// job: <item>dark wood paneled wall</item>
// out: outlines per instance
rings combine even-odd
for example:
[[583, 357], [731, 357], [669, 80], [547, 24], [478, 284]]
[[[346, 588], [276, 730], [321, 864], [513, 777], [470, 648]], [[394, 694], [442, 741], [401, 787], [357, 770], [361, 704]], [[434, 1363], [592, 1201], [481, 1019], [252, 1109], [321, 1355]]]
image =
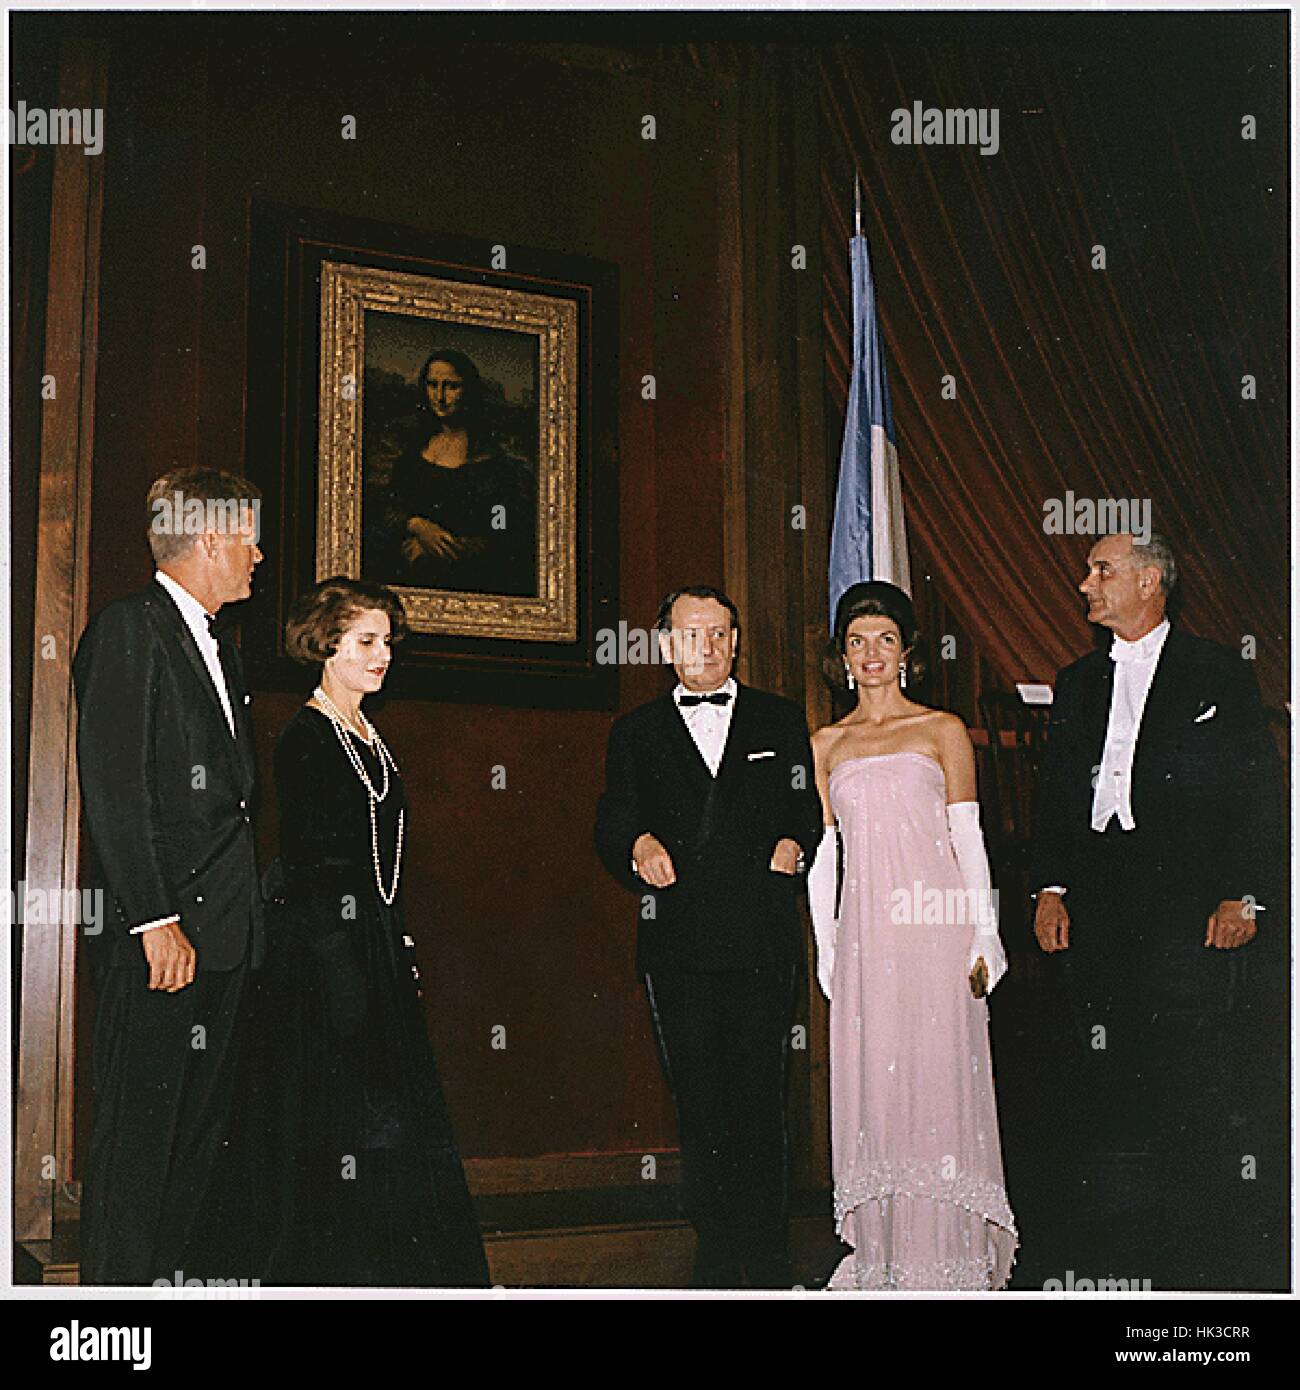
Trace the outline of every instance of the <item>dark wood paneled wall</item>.
[[[829, 718], [829, 699], [816, 671], [826, 628], [826, 569], [830, 492], [824, 445], [819, 198], [815, 67], [803, 48], [757, 46], [735, 54], [739, 135], [739, 335], [735, 345], [735, 379], [743, 388], [735, 448], [727, 467], [728, 581], [744, 622], [739, 668], [744, 679], [804, 703], [812, 729]], [[790, 1144], [799, 1185], [816, 1186], [828, 1179], [828, 1069], [825, 1003], [809, 968], [797, 1015], [801, 1031], [791, 1052]]]
[[[104, 41], [109, 82], [91, 536], [85, 573], [92, 611], [150, 578], [142, 502], [150, 480], [176, 462], [244, 468], [249, 200], [256, 197], [483, 239], [572, 251], [617, 263], [620, 274], [620, 352], [616, 363], [620, 413], [620, 615], [630, 626], [649, 626], [662, 592], [684, 582], [722, 583], [736, 595], [745, 620], [741, 676], [802, 701], [807, 693], [808, 634], [823, 627], [827, 479], [823, 447], [815, 130], [807, 63], [795, 50], [756, 50], [742, 63], [707, 67], [662, 51], [448, 43], [436, 16], [409, 16], [357, 32], [334, 18], [155, 16], [87, 21]], [[431, 1026], [462, 1148], [469, 1159], [502, 1162], [501, 1177], [474, 1163], [485, 1184], [545, 1182], [563, 1156], [664, 1152], [677, 1137], [633, 964], [634, 904], [600, 869], [589, 843], [611, 714], [394, 700], [380, 717], [410, 789], [414, 814], [404, 873]], [[792, 1106], [802, 1182], [824, 1168], [824, 1053], [795, 1055]], [[278, 841], [270, 752], [299, 697], [254, 691], [263, 794], [259, 836], [268, 858]], [[620, 710], [658, 694], [669, 678], [656, 666], [621, 672]], [[340, 139], [342, 116], [356, 117], [358, 140]], [[806, 269], [791, 267], [794, 244], [809, 248]], [[506, 789], [491, 789], [493, 766], [506, 767]], [[656, 117], [656, 140], [641, 139], [644, 116]], [[643, 399], [642, 377], [654, 374], [655, 400]], [[505, 1025], [507, 1047], [491, 1047], [495, 1026]], [[192, 268], [194, 247], [206, 250], [206, 269]]]
[[[611, 61], [597, 52], [548, 53], [478, 46], [447, 54], [433, 81], [418, 50], [331, 39], [331, 27], [314, 28], [310, 45], [221, 36], [198, 40], [188, 24], [183, 45], [124, 44], [115, 50], [106, 233], [101, 437], [97, 454], [93, 595], [96, 605], [148, 578], [138, 507], [149, 479], [173, 462], [242, 463], [247, 202], [251, 194], [472, 236], [570, 249], [619, 263], [622, 295], [619, 373], [621, 442], [621, 612], [630, 625], [649, 625], [660, 593], [678, 583], [732, 581], [736, 566], [724, 567], [724, 431], [738, 354], [723, 280], [730, 246], [718, 194], [735, 172], [736, 133], [720, 82], [703, 74]], [[589, 836], [610, 716], [408, 702], [388, 705], [382, 722], [412, 791], [415, 823], [405, 874], [433, 1030], [463, 1148], [472, 1157], [662, 1149], [676, 1140], [632, 962], [633, 904], [598, 869]], [[762, 462], [752, 473], [767, 513], [753, 515], [750, 545], [782, 518], [789, 488], [770, 473], [798, 462], [784, 419], [756, 427], [749, 415], [774, 395], [776, 365], [746, 376], [746, 444]], [[776, 689], [797, 686], [796, 644], [785, 631], [787, 590], [741, 589], [763, 651], [781, 643], [781, 663], [764, 658], [751, 674]], [[295, 701], [265, 692], [255, 699], [267, 795], [262, 827], [267, 852], [275, 843], [269, 752]], [[663, 671], [636, 667], [623, 672], [623, 709], [660, 691]], [[358, 142], [339, 140], [341, 115], [357, 116]], [[207, 247], [208, 269], [190, 269], [191, 246]], [[490, 768], [505, 765], [507, 789], [491, 790]], [[655, 374], [656, 400], [642, 399], [641, 377]], [[656, 140], [640, 138], [645, 114], [656, 116]], [[505, 1025], [507, 1048], [490, 1046], [494, 1026]]]

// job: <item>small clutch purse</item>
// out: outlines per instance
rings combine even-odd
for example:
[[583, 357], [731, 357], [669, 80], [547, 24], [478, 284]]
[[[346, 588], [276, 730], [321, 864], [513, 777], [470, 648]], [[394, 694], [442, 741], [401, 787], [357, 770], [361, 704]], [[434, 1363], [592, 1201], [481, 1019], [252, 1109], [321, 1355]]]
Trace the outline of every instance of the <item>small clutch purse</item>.
[[977, 999], [983, 998], [987, 994], [989, 977], [988, 967], [982, 955], [977, 960], [970, 973], [969, 980], [972, 995]]

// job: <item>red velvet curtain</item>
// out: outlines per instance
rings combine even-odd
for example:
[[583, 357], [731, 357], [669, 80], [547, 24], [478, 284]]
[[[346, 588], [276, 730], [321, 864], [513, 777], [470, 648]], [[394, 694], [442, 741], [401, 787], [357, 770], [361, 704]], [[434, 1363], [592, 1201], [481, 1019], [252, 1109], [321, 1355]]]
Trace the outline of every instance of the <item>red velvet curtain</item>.
[[[827, 379], [839, 429], [852, 350], [848, 253], [856, 169], [888, 352], [906, 513], [915, 549], [972, 639], [1006, 680], [1046, 680], [1090, 645], [1078, 585], [1092, 536], [1045, 534], [1048, 499], [1150, 499], [1152, 525], [1173, 544], [1182, 571], [1182, 621], [1189, 630], [1235, 646], [1252, 636], [1265, 700], [1280, 705], [1288, 691], [1289, 572], [1286, 17], [1273, 15], [1092, 15], [910, 16], [872, 25], [871, 38], [823, 50], [821, 72], [823, 127], [822, 253]], [[891, 112], [920, 100], [928, 107], [999, 108], [999, 149], [891, 143]], [[1255, 140], [1242, 139], [1244, 116], [1256, 117]], [[955, 378], [956, 399], [943, 399], [941, 378]], [[1095, 245], [1105, 246], [1106, 269], [1092, 268]], [[1255, 377], [1255, 400], [1242, 398], [1245, 375]]]

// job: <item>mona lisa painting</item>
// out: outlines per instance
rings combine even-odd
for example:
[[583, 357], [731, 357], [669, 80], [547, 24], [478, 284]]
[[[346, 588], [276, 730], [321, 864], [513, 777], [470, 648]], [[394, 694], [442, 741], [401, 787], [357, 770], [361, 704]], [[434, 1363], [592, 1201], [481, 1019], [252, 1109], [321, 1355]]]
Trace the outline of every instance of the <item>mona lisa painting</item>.
[[616, 266], [576, 254], [487, 241], [256, 200], [250, 208], [251, 239], [247, 411], [247, 469], [263, 489], [266, 566], [244, 626], [249, 667], [267, 688], [293, 689], [301, 674], [283, 648], [285, 617], [297, 593], [332, 574], [381, 582], [399, 592], [409, 627], [388, 688], [404, 697], [557, 707], [610, 708], [617, 695], [617, 668], [601, 660], [599, 634], [618, 623], [618, 274]]
[[[367, 344], [363, 469], [364, 477], [362, 571], [367, 577], [389, 584], [470, 593], [535, 596], [537, 592], [537, 380], [535, 343], [474, 328], [443, 331], [444, 341], [416, 364], [413, 382], [402, 370], [409, 340], [428, 329], [395, 316], [373, 314]], [[453, 338], [474, 349], [476, 338], [487, 339], [474, 355], [449, 344]], [[480, 361], [496, 369], [485, 379]]]
[[351, 572], [398, 588], [416, 631], [573, 641], [576, 629], [577, 310], [568, 300], [327, 260], [322, 267], [321, 359], [317, 577]]

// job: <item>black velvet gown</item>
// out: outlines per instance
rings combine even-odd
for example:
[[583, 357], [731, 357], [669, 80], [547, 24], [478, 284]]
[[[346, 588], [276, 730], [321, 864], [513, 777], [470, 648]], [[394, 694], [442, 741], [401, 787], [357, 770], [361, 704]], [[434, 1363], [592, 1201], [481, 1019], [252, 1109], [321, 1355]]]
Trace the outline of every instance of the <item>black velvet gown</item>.
[[[482, 1287], [490, 1283], [483, 1248], [429, 1041], [415, 966], [415, 951], [402, 919], [400, 896], [387, 907], [376, 889], [368, 796], [326, 716], [304, 705], [282, 732], [274, 752], [282, 851], [268, 921], [268, 961], [260, 976], [261, 1075], [258, 1096], [266, 1140], [258, 1197], [264, 1211], [265, 1281], [271, 1284], [424, 1287]], [[385, 890], [392, 882], [398, 815], [406, 803], [400, 779], [390, 772], [390, 792], [377, 807], [378, 844]], [[348, 734], [377, 790], [384, 784], [378, 758], [363, 740]]]

